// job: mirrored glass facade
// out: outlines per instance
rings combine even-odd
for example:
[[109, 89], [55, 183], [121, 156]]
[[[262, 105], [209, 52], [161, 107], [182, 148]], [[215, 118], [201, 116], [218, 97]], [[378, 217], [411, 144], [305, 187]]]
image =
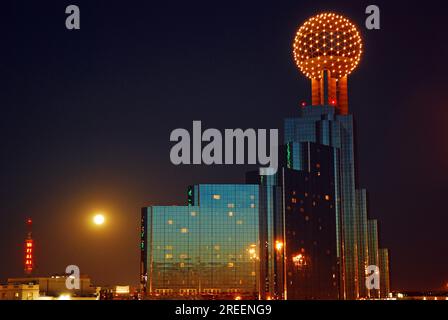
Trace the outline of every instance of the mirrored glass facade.
[[266, 273], [262, 273], [262, 277], [266, 275], [266, 286], [262, 296], [277, 299], [288, 299], [292, 300], [307, 299], [339, 299], [339, 260], [337, 256], [338, 243], [337, 238], [337, 224], [335, 186], [334, 149], [330, 147], [307, 142], [287, 144], [281, 148], [280, 167], [276, 175], [268, 177], [260, 177], [257, 172], [247, 173], [247, 183], [254, 183], [259, 182], [262, 188], [266, 188], [267, 193], [260, 196], [260, 202], [272, 202], [270, 209], [261, 213], [267, 217], [261, 220], [272, 221], [271, 235], [263, 242], [268, 249], [266, 256]]
[[147, 294], [155, 296], [209, 296], [218, 295], [223, 297], [238, 295], [257, 298], [260, 284], [259, 258], [260, 252], [259, 229], [259, 187], [255, 185], [195, 185], [188, 189], [190, 206], [153, 206], [142, 209], [142, 222], [145, 229], [142, 233], [142, 278]]
[[355, 156], [354, 125], [352, 115], [337, 115], [334, 106], [308, 106], [300, 109], [299, 118], [289, 118], [285, 120], [285, 143], [292, 142], [312, 142], [328, 146], [334, 147], [335, 159], [334, 165], [337, 172], [335, 176], [335, 192], [338, 198], [336, 209], [337, 214], [341, 222], [337, 231], [339, 242], [338, 257], [342, 259], [341, 280], [342, 295], [346, 298], [351, 299], [359, 297], [358, 278], [358, 236], [357, 232], [358, 216], [356, 209], [355, 188]]
[[[285, 119], [285, 144], [291, 144], [305, 142], [311, 142], [322, 145], [333, 147], [335, 172], [334, 179], [338, 247], [337, 254], [340, 264], [341, 297], [347, 299], [354, 299], [368, 297], [369, 293], [365, 285], [366, 271], [366, 265], [369, 260], [369, 246], [374, 244], [369, 243], [367, 220], [368, 216], [367, 193], [365, 189], [358, 189], [357, 182], [356, 137], [353, 116], [349, 114], [344, 115], [338, 114], [335, 107], [322, 105], [307, 106], [300, 109], [298, 117]], [[292, 155], [293, 167], [299, 167], [302, 171], [305, 163], [299, 155]]]

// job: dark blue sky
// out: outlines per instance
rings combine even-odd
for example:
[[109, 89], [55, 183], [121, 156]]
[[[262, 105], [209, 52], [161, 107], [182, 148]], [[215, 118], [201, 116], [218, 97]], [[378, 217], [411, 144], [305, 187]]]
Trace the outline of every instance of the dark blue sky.
[[[62, 272], [68, 264], [76, 264], [99, 283], [137, 283], [139, 268], [138, 236], [140, 207], [149, 204], [184, 204], [186, 186], [193, 183], [220, 182], [243, 182], [245, 167], [174, 167], [169, 161], [170, 131], [181, 126], [190, 130], [193, 120], [202, 120], [204, 127], [227, 128], [282, 128], [282, 118], [294, 115], [301, 101], [309, 99], [309, 83], [294, 66], [291, 48], [296, 29], [309, 16], [324, 10], [344, 14], [360, 26], [366, 50], [360, 65], [349, 79], [349, 107], [357, 119], [361, 185], [370, 191], [370, 216], [381, 220], [381, 244], [391, 249], [392, 287], [398, 289], [440, 288], [448, 281], [448, 244], [446, 240], [448, 179], [448, 119], [446, 15], [448, 9], [442, 2], [374, 1], [381, 9], [381, 31], [367, 31], [364, 26], [366, 1], [124, 1], [32, 1], [10, 0], [2, 2], [1, 34], [0, 151], [0, 279], [20, 275], [22, 268], [21, 248], [25, 230], [23, 220], [28, 216], [34, 217], [39, 271], [44, 274]], [[81, 31], [65, 30], [65, 6], [76, 3], [81, 8]], [[108, 213], [108, 225], [97, 231], [87, 223], [91, 212], [100, 209]]]

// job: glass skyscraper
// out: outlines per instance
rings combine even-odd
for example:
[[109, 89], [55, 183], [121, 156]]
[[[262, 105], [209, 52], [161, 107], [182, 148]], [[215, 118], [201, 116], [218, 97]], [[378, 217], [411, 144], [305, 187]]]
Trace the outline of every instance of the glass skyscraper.
[[265, 294], [277, 299], [339, 299], [339, 274], [340, 262], [337, 256], [338, 245], [336, 233], [338, 224], [336, 210], [334, 157], [333, 148], [313, 143], [291, 143], [281, 147], [280, 168], [276, 175], [268, 177], [259, 177], [256, 171], [247, 174], [248, 183], [258, 183], [268, 191], [259, 197], [261, 201], [273, 202], [272, 208], [263, 212], [267, 216], [266, 221], [272, 220], [271, 237], [266, 238], [266, 242], [262, 242], [270, 253], [267, 257], [266, 273], [267, 287], [265, 287]]
[[260, 246], [259, 223], [259, 187], [255, 185], [219, 185], [196, 185], [188, 188], [188, 206], [150, 206], [142, 209], [142, 221], [141, 250], [142, 258], [141, 275], [146, 293], [152, 296], [227, 296], [238, 295], [258, 298], [260, 282], [259, 260]]
[[378, 241], [376, 237], [376, 246], [370, 242], [375, 238], [368, 237], [368, 216], [367, 193], [366, 189], [359, 189], [357, 182], [356, 141], [354, 120], [351, 114], [338, 114], [337, 108], [333, 106], [319, 105], [301, 107], [296, 118], [289, 118], [285, 120], [285, 143], [313, 142], [317, 144], [332, 147], [333, 153], [335, 174], [334, 183], [336, 201], [335, 206], [338, 225], [337, 227], [338, 257], [341, 264], [340, 275], [341, 298], [352, 299], [369, 297], [369, 293], [365, 285], [367, 263], [377, 265], [379, 259], [372, 259], [378, 255]]

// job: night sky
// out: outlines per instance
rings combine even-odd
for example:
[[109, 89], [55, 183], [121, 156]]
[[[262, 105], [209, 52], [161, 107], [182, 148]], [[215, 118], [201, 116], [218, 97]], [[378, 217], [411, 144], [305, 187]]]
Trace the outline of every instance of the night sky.
[[[225, 1], [35, 1], [10, 0], [2, 2], [1, 15], [0, 142], [0, 280], [23, 274], [22, 246], [26, 231], [24, 220], [30, 215], [34, 220], [34, 237], [37, 243], [38, 274], [62, 273], [68, 264], [76, 264], [98, 284], [137, 284], [139, 271], [139, 229], [140, 207], [151, 204], [186, 204], [186, 185], [197, 183], [244, 183], [245, 166], [173, 166], [169, 158], [171, 131], [177, 127], [191, 130], [192, 120], [202, 120], [204, 128], [283, 128], [283, 118], [295, 115], [301, 101], [310, 99], [310, 83], [295, 66], [292, 56], [292, 43], [297, 27], [308, 17], [325, 10], [339, 13], [358, 23], [366, 47], [360, 65], [349, 78], [349, 107], [357, 120], [360, 184], [368, 189], [370, 197], [370, 216], [380, 220], [380, 244], [391, 249], [392, 289], [441, 289], [448, 281], [448, 97], [447, 78], [448, 72], [447, 9], [441, 2], [377, 1]], [[76, 3], [81, 8], [81, 31], [68, 31], [65, 27], [65, 6]], [[381, 30], [369, 31], [364, 26], [366, 5], [375, 3], [381, 8]], [[92, 227], [90, 218], [97, 209], [106, 212], [108, 223], [101, 228]]]

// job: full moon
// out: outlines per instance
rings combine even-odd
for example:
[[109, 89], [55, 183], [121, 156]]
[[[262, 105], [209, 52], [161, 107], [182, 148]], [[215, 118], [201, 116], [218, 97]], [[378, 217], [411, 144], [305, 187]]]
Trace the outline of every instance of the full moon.
[[100, 214], [96, 214], [93, 218], [93, 221], [96, 225], [100, 225], [104, 224], [105, 220], [105, 219], [104, 215]]

